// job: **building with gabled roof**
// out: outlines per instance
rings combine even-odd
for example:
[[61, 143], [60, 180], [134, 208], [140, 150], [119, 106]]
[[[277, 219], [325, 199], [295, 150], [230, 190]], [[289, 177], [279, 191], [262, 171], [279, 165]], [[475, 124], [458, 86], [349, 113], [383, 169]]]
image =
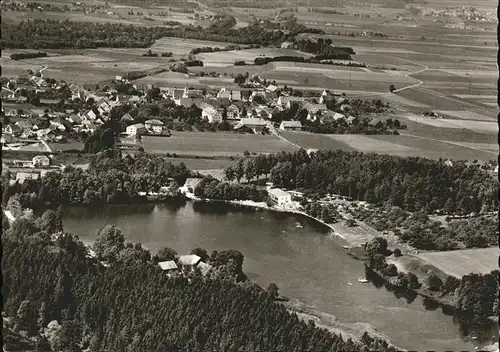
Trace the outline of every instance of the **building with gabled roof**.
[[300, 121], [282, 121], [279, 128], [284, 131], [301, 131], [302, 125]]
[[201, 261], [201, 257], [198, 256], [194, 254], [189, 254], [191, 255], [184, 255], [179, 257], [178, 263], [182, 265], [191, 266], [195, 266]]

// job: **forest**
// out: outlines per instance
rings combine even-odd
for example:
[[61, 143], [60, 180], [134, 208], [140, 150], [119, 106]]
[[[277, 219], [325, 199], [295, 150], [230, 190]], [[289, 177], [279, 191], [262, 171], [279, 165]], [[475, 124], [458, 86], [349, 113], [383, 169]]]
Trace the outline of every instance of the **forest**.
[[491, 246], [498, 245], [498, 216], [482, 214], [476, 217], [465, 220], [455, 220], [447, 218], [445, 223], [432, 219], [426, 214], [420, 211], [409, 213], [396, 206], [388, 205], [382, 208], [371, 209], [358, 207], [349, 211], [355, 218], [365, 222], [379, 231], [392, 231], [400, 239], [415, 248], [425, 250], [437, 250], [441, 251], [454, 250], [465, 248], [486, 248]]
[[328, 38], [327, 39], [319, 38], [315, 41], [307, 40], [297, 40], [294, 45], [296, 46], [298, 50], [309, 53], [315, 54], [314, 59], [317, 60], [337, 59], [346, 60], [350, 60], [353, 58], [350, 56], [355, 54], [353, 49], [349, 47], [338, 47], [332, 46], [332, 40]]
[[25, 20], [18, 23], [2, 22], [1, 26], [2, 34], [0, 45], [4, 48], [18, 48], [23, 49], [32, 48], [45, 49], [110, 47], [119, 48], [145, 48], [151, 46], [155, 40], [164, 37], [172, 37], [235, 43], [240, 44], [278, 45], [302, 32], [322, 33], [322, 31], [311, 29], [292, 21], [287, 26], [287, 34], [282, 30], [272, 31], [262, 26], [257, 22], [252, 23], [246, 27], [238, 28], [214, 26], [209, 29], [190, 25], [175, 28], [165, 27], [144, 27], [112, 23], [100, 23], [50, 20], [46, 19]]
[[175, 164], [166, 161], [162, 158], [149, 155], [143, 153], [133, 158], [129, 155], [122, 158], [119, 150], [111, 149], [100, 153], [93, 157], [88, 170], [68, 166], [61, 172], [49, 172], [40, 180], [26, 180], [23, 184], [17, 183], [9, 185], [10, 176], [8, 172], [2, 175], [2, 204], [8, 206], [16, 200], [24, 208], [36, 209], [59, 205], [82, 204], [94, 205], [105, 204], [126, 204], [145, 201], [136, 194], [140, 191], [157, 192], [160, 187], [170, 184], [171, 179], [181, 186], [192, 174], [183, 163]]
[[[39, 219], [27, 218], [18, 219], [3, 234], [4, 349], [9, 350], [68, 351], [163, 351], [322, 351], [366, 351], [394, 352], [399, 351], [382, 340], [371, 337], [365, 332], [360, 341], [354, 341], [315, 326], [313, 321], [305, 322], [283, 305], [275, 301], [277, 286], [270, 284], [267, 291], [247, 280], [238, 280], [235, 276], [244, 259], [242, 254], [234, 250], [215, 252], [210, 255], [201, 248], [192, 249], [216, 269], [204, 276], [197, 270], [182, 270], [176, 275], [167, 276], [156, 263], [160, 260], [176, 259], [176, 250], [164, 248], [154, 256], [140, 244], [126, 243], [120, 229], [109, 225], [98, 230], [93, 244], [97, 257], [92, 256], [84, 245], [73, 235], [63, 232], [51, 237], [51, 232], [62, 229], [58, 217], [53, 211], [46, 211]], [[101, 263], [100, 259], [111, 259], [107, 267]]]
[[10, 57], [12, 60], [16, 60], [29, 59], [34, 58], [47, 57], [47, 53], [45, 52], [32, 52], [30, 53], [14, 53], [10, 55]]
[[236, 165], [226, 170], [226, 176], [244, 175], [249, 179], [254, 179], [260, 176], [269, 176], [269, 180], [277, 187], [310, 191], [321, 194], [332, 193], [347, 196], [374, 204], [387, 204], [400, 207], [408, 212], [422, 210], [426, 213], [442, 210], [448, 213], [459, 213], [464, 214], [496, 211], [498, 207], [497, 182], [494, 176], [476, 166], [468, 166], [463, 163], [457, 163], [451, 167], [444, 164], [443, 160], [433, 160], [415, 157], [404, 157], [337, 150], [320, 150], [309, 155], [304, 149], [293, 153], [284, 152], [240, 159]]

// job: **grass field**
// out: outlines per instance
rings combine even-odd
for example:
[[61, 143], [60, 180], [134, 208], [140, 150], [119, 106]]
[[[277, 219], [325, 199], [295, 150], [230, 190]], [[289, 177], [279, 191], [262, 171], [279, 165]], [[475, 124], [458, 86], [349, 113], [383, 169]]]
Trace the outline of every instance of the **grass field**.
[[142, 143], [146, 151], [155, 154], [175, 153], [179, 155], [222, 156], [237, 156], [241, 155], [246, 151], [253, 153], [271, 153], [285, 150], [289, 151], [297, 149], [292, 146], [280, 140], [274, 136], [270, 135], [245, 135], [233, 133], [189, 132], [174, 132], [171, 137], [143, 137]]
[[475, 159], [488, 161], [495, 159], [498, 153], [494, 148], [495, 145], [491, 143], [473, 143], [449, 142], [422, 137], [407, 135], [401, 135], [397, 136], [391, 135], [327, 135], [315, 134], [304, 132], [281, 132], [282, 135], [289, 140], [305, 148], [322, 149], [340, 149], [348, 151], [359, 151], [369, 153], [373, 152], [377, 153], [401, 156], [414, 156], [435, 159], [443, 158], [473, 160]]
[[493, 248], [477, 249], [462, 250], [442, 252], [431, 252], [418, 254], [418, 256], [427, 262], [441, 270], [447, 274], [458, 278], [471, 273], [488, 273], [498, 268], [498, 259], [500, 252], [497, 246]]

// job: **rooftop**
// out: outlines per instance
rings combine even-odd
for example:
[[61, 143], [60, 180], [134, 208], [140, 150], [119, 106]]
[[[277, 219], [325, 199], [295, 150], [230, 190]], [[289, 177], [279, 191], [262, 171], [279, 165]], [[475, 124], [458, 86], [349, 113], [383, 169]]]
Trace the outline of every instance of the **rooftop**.
[[278, 188], [268, 189], [268, 193], [273, 195], [277, 197], [287, 197], [291, 195], [287, 192], [281, 189]]
[[191, 255], [184, 255], [180, 257], [178, 262], [183, 265], [196, 265], [201, 259], [202, 258], [194, 254], [189, 254]]
[[170, 270], [177, 269], [178, 267], [174, 261], [162, 261], [164, 262], [159, 262], [158, 264], [161, 268], [163, 270]]

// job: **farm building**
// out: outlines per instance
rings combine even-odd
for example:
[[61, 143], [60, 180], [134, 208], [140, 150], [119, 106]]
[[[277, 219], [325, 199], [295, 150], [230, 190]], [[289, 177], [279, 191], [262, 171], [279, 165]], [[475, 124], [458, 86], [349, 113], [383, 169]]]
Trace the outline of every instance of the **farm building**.
[[163, 131], [164, 124], [162, 121], [155, 119], [152, 119], [145, 121], [145, 128], [150, 132], [157, 134], [161, 134]]
[[334, 94], [333, 94], [326, 90], [324, 90], [321, 95], [319, 101], [320, 104], [326, 104], [326, 102], [334, 100]]
[[220, 111], [210, 106], [202, 108], [202, 118], [207, 119], [210, 123], [215, 122], [221, 122], [222, 120], [222, 115]]
[[283, 207], [287, 205], [290, 205], [292, 201], [292, 197], [291, 194], [285, 191], [278, 188], [268, 189], [269, 200], [270, 199], [272, 203], [278, 206]]
[[158, 264], [163, 271], [169, 271], [174, 270], [179, 268], [175, 262], [176, 261], [162, 261], [164, 262], [159, 262]]
[[139, 123], [128, 126], [126, 129], [126, 133], [131, 136], [139, 136], [145, 133], [146, 131], [144, 124], [140, 123]]
[[20, 135], [22, 132], [22, 128], [17, 125], [13, 124], [9, 124], [3, 129], [3, 133], [16, 136], [16, 135]]
[[368, 123], [369, 126], [376, 127], [382, 127], [383, 125], [382, 121], [378, 119], [371, 119]]
[[301, 97], [285, 96], [280, 96], [278, 99], [277, 103], [278, 105], [286, 107], [288, 109], [289, 109], [295, 104], [299, 104], [297, 105], [301, 106], [305, 103], [305, 98]]
[[231, 101], [240, 101], [241, 99], [241, 91], [237, 90], [230, 90], [226, 88], [221, 88], [221, 89], [217, 94], [217, 98], [221, 99], [223, 98], [228, 99]]
[[32, 165], [36, 167], [37, 166], [49, 166], [51, 161], [50, 158], [44, 155], [39, 155], [32, 158]]
[[184, 184], [180, 189], [181, 192], [184, 193], [194, 193], [194, 191], [195, 189], [202, 180], [201, 178], [187, 178]]
[[195, 266], [201, 261], [201, 257], [198, 256], [194, 254], [189, 254], [191, 255], [186, 255], [180, 256], [179, 261], [178, 259], [179, 264], [184, 265], [191, 266]]
[[263, 132], [265, 127], [267, 126], [267, 122], [265, 120], [257, 118], [241, 118], [239, 123], [234, 127], [234, 129], [238, 129], [243, 127], [244, 126], [245, 126], [253, 130], [254, 133], [259, 133]]
[[302, 126], [300, 121], [282, 121], [279, 128], [284, 131], [301, 131]]

